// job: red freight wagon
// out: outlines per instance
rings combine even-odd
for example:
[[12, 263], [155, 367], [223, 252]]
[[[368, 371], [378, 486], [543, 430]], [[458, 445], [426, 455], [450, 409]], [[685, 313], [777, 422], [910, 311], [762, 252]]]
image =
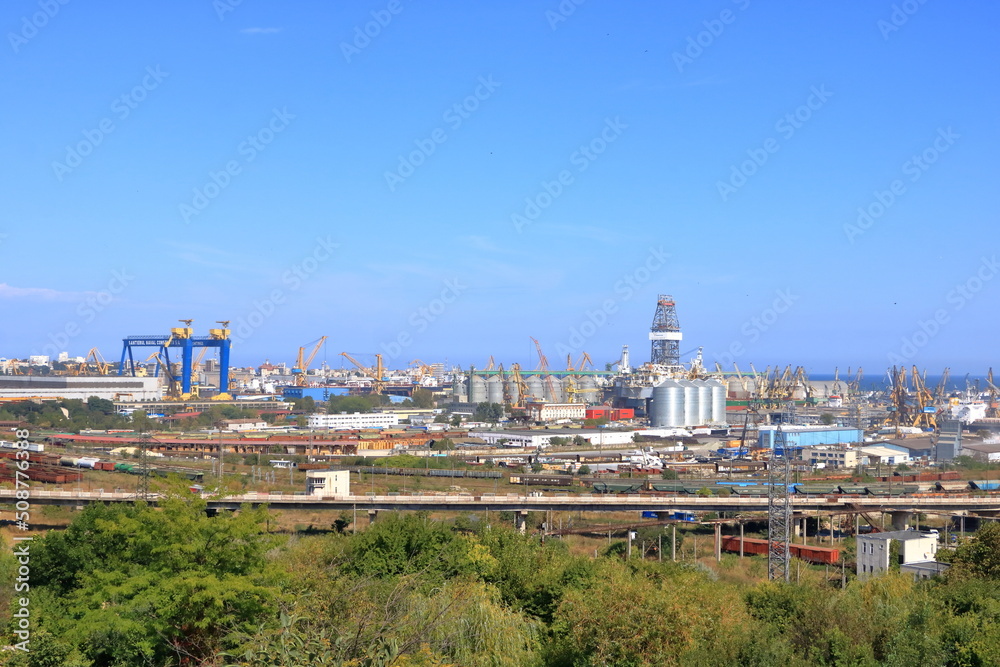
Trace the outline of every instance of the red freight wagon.
[[[791, 555], [811, 563], [832, 564], [839, 562], [839, 549], [795, 544], [790, 544]], [[754, 538], [743, 538], [743, 550], [745, 554], [766, 556], [768, 552], [768, 540]], [[726, 536], [721, 539], [723, 551], [738, 553], [740, 549], [740, 537]]]

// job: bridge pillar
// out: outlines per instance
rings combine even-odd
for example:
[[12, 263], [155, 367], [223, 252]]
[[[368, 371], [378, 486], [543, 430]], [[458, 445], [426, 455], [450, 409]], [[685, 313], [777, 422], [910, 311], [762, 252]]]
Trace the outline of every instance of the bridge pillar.
[[907, 530], [909, 526], [909, 520], [911, 516], [911, 512], [905, 511], [890, 511], [891, 523], [893, 530]]
[[518, 511], [515, 515], [515, 525], [518, 532], [523, 535], [526, 533], [526, 523], [528, 512], [526, 511]]
[[368, 513], [368, 525], [370, 526], [374, 524], [378, 514], [378, 510], [368, 510], [367, 515]]

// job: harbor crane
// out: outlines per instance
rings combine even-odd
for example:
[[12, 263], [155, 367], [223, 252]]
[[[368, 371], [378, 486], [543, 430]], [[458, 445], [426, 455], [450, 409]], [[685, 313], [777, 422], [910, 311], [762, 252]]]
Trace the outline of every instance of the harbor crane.
[[93, 347], [89, 351], [85, 360], [78, 365], [73, 374], [77, 376], [89, 371], [91, 362], [92, 362], [97, 374], [100, 375], [107, 375], [111, 366], [102, 356], [97, 347]]
[[305, 353], [306, 347], [299, 347], [296, 364], [291, 371], [295, 377], [295, 386], [302, 387], [307, 385], [306, 373], [309, 367], [316, 355], [327, 339], [327, 336], [322, 336], [316, 341], [312, 341], [315, 345], [311, 353], [306, 358]]
[[[529, 336], [536, 348], [537, 353], [539, 357], [539, 367], [535, 370], [544, 371], [549, 371], [549, 364], [547, 358], [543, 353], [539, 340]], [[549, 393], [550, 400], [554, 403], [558, 401], [551, 375], [548, 374], [544, 377]]]
[[369, 368], [360, 363], [356, 359], [346, 352], [341, 352], [340, 355], [344, 357], [360, 370], [362, 374], [369, 377], [372, 381], [372, 393], [378, 394], [382, 394], [385, 389], [386, 383], [384, 379], [385, 370], [383, 364], [383, 358], [381, 354], [375, 354], [376, 364], [374, 368]]

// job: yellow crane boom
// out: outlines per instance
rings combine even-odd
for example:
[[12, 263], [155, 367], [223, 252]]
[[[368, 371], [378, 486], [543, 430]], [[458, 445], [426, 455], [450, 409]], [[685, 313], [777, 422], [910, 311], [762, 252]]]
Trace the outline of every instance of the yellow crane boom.
[[292, 371], [295, 376], [295, 386], [306, 386], [306, 372], [319, 350], [326, 341], [327, 336], [321, 336], [315, 343], [314, 348], [307, 358], [305, 356], [306, 347], [299, 347], [296, 364]]

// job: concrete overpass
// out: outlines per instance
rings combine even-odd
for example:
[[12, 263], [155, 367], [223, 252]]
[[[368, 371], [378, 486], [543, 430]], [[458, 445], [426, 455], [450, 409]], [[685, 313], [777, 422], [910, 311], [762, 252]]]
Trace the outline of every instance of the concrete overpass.
[[[437, 495], [395, 494], [380, 496], [368, 495], [337, 497], [318, 497], [303, 495], [248, 493], [223, 497], [203, 494], [210, 510], [235, 510], [246, 504], [256, 507], [265, 504], [275, 509], [318, 510], [334, 510], [357, 509], [377, 511], [395, 510], [416, 511], [573, 511], [596, 512], [660, 511], [721, 512], [764, 512], [767, 508], [767, 497], [721, 497], [577, 494], [528, 494]], [[830, 514], [865, 512], [904, 513], [976, 513], [991, 517], [1000, 511], [1000, 495], [988, 496], [961, 495], [924, 497], [916, 496], [888, 498], [831, 496], [827, 497], [797, 497], [792, 495], [791, 504], [794, 512]], [[136, 493], [121, 492], [31, 489], [28, 501], [31, 505], [52, 505], [76, 506], [97, 502], [109, 503], [136, 502]], [[0, 489], [0, 503], [12, 504], [17, 501], [14, 489]], [[162, 497], [152, 493], [148, 501], [155, 505]]]

